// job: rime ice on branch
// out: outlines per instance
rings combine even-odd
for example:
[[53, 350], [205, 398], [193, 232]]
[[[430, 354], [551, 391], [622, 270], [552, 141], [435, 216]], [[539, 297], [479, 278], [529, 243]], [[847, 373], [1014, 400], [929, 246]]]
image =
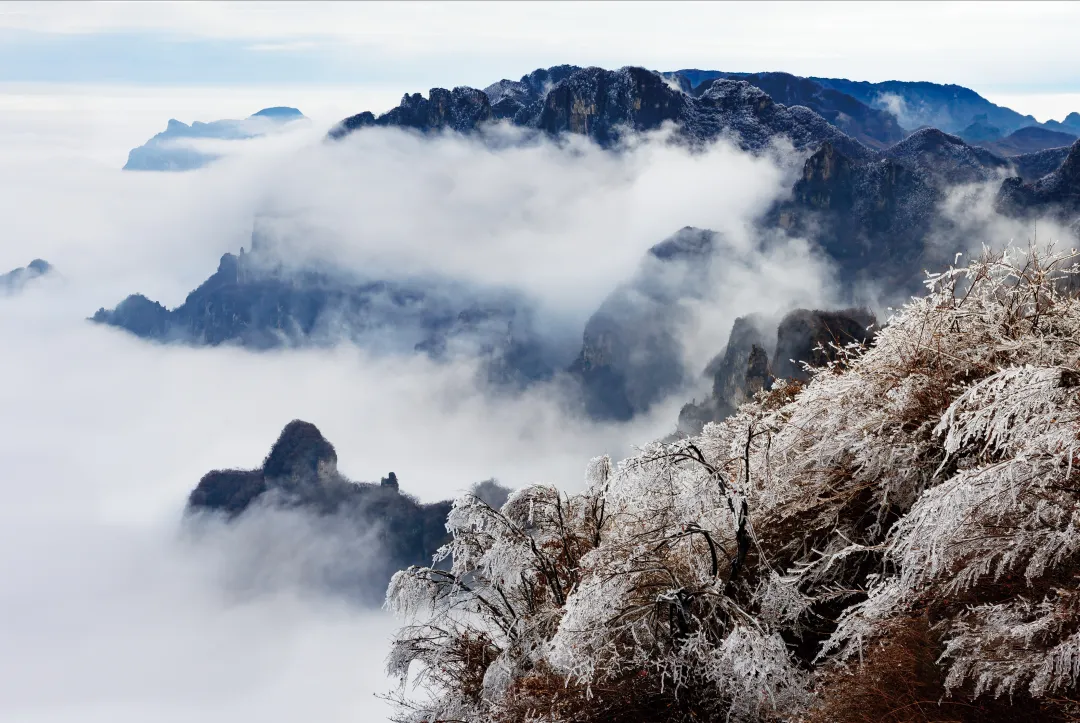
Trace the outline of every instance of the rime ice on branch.
[[[387, 605], [410, 620], [395, 641], [389, 669], [405, 683], [410, 676], [430, 693], [415, 700], [398, 693], [400, 720], [534, 721], [843, 720], [873, 692], [878, 669], [900, 681], [886, 693], [956, 712], [951, 720], [1000, 719], [1021, 708], [1041, 720], [1060, 719], [1074, 696], [1080, 668], [1080, 598], [1075, 585], [1080, 537], [1080, 304], [1072, 292], [1073, 254], [1008, 249], [927, 278], [928, 292], [894, 314], [870, 348], [848, 346], [804, 385], [781, 382], [698, 436], [670, 444], [652, 443], [616, 467], [606, 457], [592, 461], [584, 492], [571, 496], [541, 485], [517, 492], [499, 511], [470, 496], [457, 500], [447, 523], [454, 540], [439, 555], [450, 568], [411, 568], [394, 576]], [[905, 666], [926, 648], [928, 664]]]

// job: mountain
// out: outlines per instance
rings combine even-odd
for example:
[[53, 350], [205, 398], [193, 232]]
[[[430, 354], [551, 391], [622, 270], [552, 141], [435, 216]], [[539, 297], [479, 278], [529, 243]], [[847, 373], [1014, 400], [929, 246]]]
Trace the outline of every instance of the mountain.
[[849, 283], [872, 279], [894, 289], [915, 283], [927, 249], [925, 240], [936, 216], [936, 207], [945, 194], [932, 177], [888, 157], [866, 161], [850, 158], [826, 142], [805, 163], [801, 177], [795, 183], [791, 198], [780, 202], [770, 212], [767, 222], [794, 234], [815, 239], [825, 254], [835, 262], [840, 278]]
[[1013, 156], [1009, 158], [1017, 174], [1025, 181], [1034, 181], [1058, 169], [1068, 155], [1070, 147], [1066, 146]]
[[[783, 136], [808, 155], [790, 193], [758, 219], [767, 238], [793, 235], [811, 240], [832, 263], [843, 293], [869, 282], [886, 296], [919, 290], [922, 269], [946, 265], [957, 249], [948, 242], [951, 225], [939, 210], [952, 184], [994, 181], [1009, 174], [1021, 175], [1010, 187], [1051, 174], [1066, 159], [1059, 149], [1004, 158], [936, 128], [923, 128], [884, 148], [871, 148], [843, 133], [843, 107], [860, 113], [862, 128], [892, 128], [889, 113], [862, 108], [821, 83], [781, 73], [744, 74], [738, 79], [713, 71], [684, 71], [666, 76], [633, 66], [615, 71], [566, 65], [533, 71], [518, 81], [501, 80], [482, 91], [463, 87], [405, 96], [398, 107], [378, 117], [366, 112], [346, 119], [329, 134], [336, 140], [367, 126], [394, 126], [422, 132], [482, 132], [487, 123], [508, 122], [541, 135], [581, 134], [614, 149], [625, 132], [653, 130], [670, 121], [679, 124], [678, 138], [693, 145], [731, 133], [746, 150], [762, 149]], [[696, 373], [685, 368], [679, 339], [688, 314], [683, 302], [703, 299], [709, 292], [708, 268], [718, 240], [713, 230], [686, 228], [649, 250], [634, 276], [613, 290], [586, 323], [576, 358], [538, 338], [530, 302], [506, 290], [465, 288], [444, 279], [389, 280], [351, 277], [328, 266], [299, 269], [285, 266], [253, 236], [252, 252], [222, 255], [217, 271], [173, 310], [134, 294], [111, 310], [101, 309], [92, 318], [150, 339], [197, 344], [236, 344], [256, 349], [352, 341], [365, 346], [442, 358], [462, 353], [483, 358], [490, 381], [524, 384], [550, 378], [565, 370], [578, 381], [588, 415], [604, 419], [628, 419], [687, 383]], [[807, 106], [780, 104], [744, 77], [776, 89], [784, 98], [838, 111], [831, 123]], [[1024, 191], [1022, 207], [1037, 205], [1038, 193]]]
[[970, 145], [958, 136], [951, 135], [934, 128], [927, 128], [916, 131], [902, 141], [886, 150], [884, 156], [909, 168], [921, 172], [942, 186], [961, 183], [985, 182], [998, 176], [1009, 168], [1008, 161], [983, 148]]
[[203, 139], [226, 140], [238, 140], [254, 138], [279, 130], [288, 124], [307, 119], [298, 109], [286, 107], [274, 107], [261, 110], [243, 120], [219, 120], [206, 123], [197, 121], [189, 125], [175, 119], [168, 120], [166, 130], [154, 136], [144, 144], [130, 151], [124, 170], [159, 171], [182, 171], [200, 168], [221, 157], [217, 154], [200, 151], [190, 146], [190, 141]]
[[1080, 113], [1072, 112], [1065, 117], [1062, 121], [1051, 120], [1044, 123], [1043, 127], [1051, 130], [1080, 135]]
[[0, 294], [10, 294], [20, 291], [28, 282], [51, 272], [53, 268], [49, 263], [41, 259], [35, 259], [25, 267], [20, 267], [0, 275]]
[[876, 83], [843, 79], [815, 77], [811, 79], [826, 87], [845, 93], [872, 107], [888, 110], [895, 114], [903, 127], [910, 129], [929, 126], [951, 133], [961, 132], [977, 120], [1006, 134], [1027, 126], [1038, 126], [1038, 122], [1033, 116], [1020, 114], [1008, 108], [996, 105], [972, 90], [958, 85], [946, 85], [922, 81], [888, 81]]
[[[375, 126], [405, 127], [425, 132], [448, 130], [468, 133], [496, 120], [505, 120], [517, 126], [553, 135], [568, 133], [587, 135], [603, 147], [613, 147], [625, 131], [650, 131], [668, 122], [677, 123], [680, 137], [691, 142], [708, 142], [732, 131], [744, 149], [761, 150], [778, 136], [786, 137], [798, 148], [813, 147], [827, 140], [854, 157], [868, 157], [870, 150], [806, 107], [790, 107], [774, 102], [765, 92], [744, 81], [718, 79], [695, 97], [674, 86], [660, 74], [636, 66], [613, 71], [592, 67], [559, 66], [525, 77], [516, 84], [506, 80], [489, 87], [493, 96], [472, 88], [432, 89], [426, 99], [418, 94], [406, 95], [399, 106], [377, 117], [367, 111], [345, 119], [328, 134], [337, 140], [360, 128]], [[497, 116], [492, 100], [502, 108]]]
[[775, 101], [790, 106], [803, 106], [809, 108], [846, 134], [870, 147], [884, 148], [903, 139], [905, 132], [892, 112], [872, 107], [845, 93], [824, 86], [810, 79], [780, 72], [758, 73], [724, 73], [717, 71], [679, 70], [665, 75], [677, 79], [682, 77], [695, 95], [704, 92], [713, 81], [720, 78], [745, 81], [765, 92]]
[[1031, 218], [1038, 214], [1054, 217], [1062, 223], [1077, 225], [1077, 218], [1080, 214], [1080, 141], [1076, 141], [1070, 148], [1065, 159], [1056, 170], [1034, 181], [1026, 183], [1020, 178], [1007, 178], [1001, 187], [996, 200], [996, 207], [1001, 213], [1020, 218]]
[[1041, 127], [1031, 126], [1022, 128], [1002, 138], [994, 140], [983, 141], [980, 145], [1003, 156], [1011, 156], [1070, 146], [1077, 138], [1077, 133], [1068, 133], [1051, 130]]
[[974, 118], [971, 124], [956, 133], [960, 137], [965, 141], [969, 143], [977, 144], [982, 142], [998, 140], [1004, 135], [1000, 128], [988, 124], [986, 114], [980, 114]]
[[393, 351], [417, 351], [439, 358], [461, 352], [486, 357], [491, 381], [518, 383], [551, 377], [554, 363], [532, 333], [531, 310], [525, 301], [507, 292], [466, 289], [435, 279], [400, 282], [355, 279], [325, 270], [300, 270], [284, 267], [261, 249], [256, 231], [252, 252], [222, 255], [216, 272], [189, 294], [183, 304], [171, 310], [139, 294], [131, 295], [111, 310], [99, 309], [91, 320], [124, 329], [140, 337], [158, 341], [206, 345], [235, 344], [255, 349], [330, 344], [349, 339], [371, 348]]
[[708, 230], [687, 227], [650, 249], [633, 278], [613, 291], [586, 323], [581, 351], [568, 371], [582, 383], [586, 411], [592, 418], [625, 420], [644, 410], [687, 382], [679, 331], [689, 318], [680, 302], [693, 298], [700, 298], [708, 291], [708, 270], [716, 244], [716, 233]]
[[869, 344], [874, 338], [876, 318], [866, 309], [852, 308], [832, 311], [796, 309], [786, 314], [777, 325], [770, 341], [767, 322], [759, 315], [736, 318], [724, 350], [706, 366], [705, 373], [713, 381], [710, 395], [700, 403], [694, 402], [684, 405], [679, 414], [678, 427], [683, 434], [699, 434], [706, 423], [720, 421], [735, 413], [739, 406], [750, 401], [757, 392], [770, 389], [777, 378], [807, 383], [810, 377], [802, 366], [803, 362], [820, 367], [837, 358], [833, 345], [842, 347], [850, 343]]
[[[400, 490], [398, 478], [392, 471], [377, 484], [352, 482], [337, 472], [337, 452], [315, 425], [297, 419], [285, 426], [260, 468], [253, 470], [217, 470], [206, 473], [189, 496], [185, 514], [191, 524], [203, 520], [207, 515], [218, 516], [233, 526], [263, 511], [307, 516], [315, 521], [315, 534], [326, 529], [329, 543], [322, 556], [335, 556], [335, 545], [347, 541], [351, 547], [359, 546], [362, 554], [352, 560], [310, 559], [323, 575], [312, 582], [344, 592], [368, 604], [381, 604], [387, 583], [395, 572], [412, 564], [431, 564], [434, 553], [449, 540], [445, 526], [450, 502], [422, 504]], [[504, 502], [509, 491], [490, 480], [474, 487], [474, 493], [497, 504]]]

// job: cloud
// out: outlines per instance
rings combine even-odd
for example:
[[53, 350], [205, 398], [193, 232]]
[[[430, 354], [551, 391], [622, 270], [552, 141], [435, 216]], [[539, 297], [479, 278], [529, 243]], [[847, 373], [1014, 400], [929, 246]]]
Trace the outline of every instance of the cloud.
[[[122, 173], [109, 148], [128, 148], [145, 140], [141, 117], [125, 123], [122, 100], [97, 99], [98, 117], [72, 112], [69, 95], [0, 98], [5, 107], [20, 109], [0, 122], [0, 212], [6, 220], [0, 270], [45, 257], [58, 271], [0, 302], [0, 459], [5, 460], [0, 482], [0, 718], [24, 721], [375, 720], [383, 710], [371, 695], [388, 687], [380, 672], [390, 621], [322, 593], [311, 582], [312, 567], [341, 554], [362, 555], [362, 539], [325, 537], [305, 520], [275, 518], [197, 537], [183, 534], [178, 521], [188, 492], [211, 468], [256, 467], [285, 423], [296, 417], [314, 422], [338, 449], [340, 471], [354, 480], [375, 480], [393, 469], [405, 490], [426, 501], [447, 498], [490, 476], [515, 486], [538, 481], [579, 488], [588, 458], [607, 451], [618, 456], [673, 429], [682, 397], [677, 394], [630, 424], [597, 424], [569, 415], [556, 388], [542, 385], [511, 395], [477, 388], [474, 359], [437, 364], [423, 357], [377, 354], [348, 346], [267, 353], [157, 345], [84, 320], [93, 311], [139, 291], [174, 307], [215, 268], [218, 255], [249, 244], [254, 214], [271, 211], [284, 223], [281, 252], [320, 259], [356, 275], [412, 277], [441, 274], [468, 285], [507, 284], [550, 310], [551, 323], [579, 343], [582, 322], [612, 288], [632, 274], [647, 248], [688, 223], [723, 230], [727, 246], [716, 270], [718, 289], [695, 307], [690, 356], [700, 362], [721, 348], [734, 313], [820, 297], [827, 278], [799, 243], [759, 254], [751, 218], [784, 188], [791, 171], [783, 153], [755, 159], [723, 144], [696, 156], [652, 138], [615, 157], [581, 142], [509, 144], [371, 130], [339, 144], [323, 144], [321, 128], [240, 143], [241, 151], [203, 170], [182, 174]], [[209, 109], [194, 107], [181, 117], [208, 117]]]

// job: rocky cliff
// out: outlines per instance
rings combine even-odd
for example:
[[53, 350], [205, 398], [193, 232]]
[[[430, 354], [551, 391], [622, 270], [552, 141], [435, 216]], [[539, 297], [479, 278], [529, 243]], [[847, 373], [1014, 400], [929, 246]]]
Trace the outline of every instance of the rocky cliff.
[[[448, 540], [445, 524], [450, 501], [422, 504], [400, 490], [398, 478], [392, 471], [378, 483], [356, 483], [338, 473], [336, 449], [312, 423], [295, 420], [286, 425], [259, 470], [215, 470], [205, 475], [190, 494], [185, 515], [193, 525], [206, 520], [207, 515], [218, 516], [231, 526], [261, 512], [301, 515], [318, 522], [312, 529], [332, 532], [337, 544], [343, 536], [360, 545], [363, 559], [334, 561], [311, 560], [316, 567], [325, 562], [334, 562], [332, 579], [317, 579], [310, 582], [325, 585], [367, 604], [380, 604], [392, 573], [412, 564], [430, 564], [437, 549]], [[491, 480], [476, 486], [477, 495], [496, 503], [506, 498], [507, 490]], [[335, 555], [335, 544], [322, 548], [323, 555]]]

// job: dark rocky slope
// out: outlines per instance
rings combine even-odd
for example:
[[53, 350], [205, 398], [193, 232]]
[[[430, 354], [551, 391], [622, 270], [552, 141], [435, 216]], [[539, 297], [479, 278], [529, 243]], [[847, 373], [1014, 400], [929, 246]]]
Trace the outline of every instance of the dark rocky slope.
[[999, 129], [1004, 135], [1023, 127], [1040, 125], [1035, 118], [992, 103], [971, 89], [952, 84], [940, 84], [922, 81], [887, 81], [878, 83], [832, 78], [810, 78], [825, 86], [845, 93], [873, 107], [888, 109], [896, 113], [900, 122], [905, 128], [914, 129], [924, 126], [932, 126], [952, 134], [961, 131], [978, 119], [987, 125]]
[[712, 381], [711, 393], [704, 401], [685, 404], [679, 414], [678, 427], [681, 433], [697, 434], [707, 422], [722, 420], [734, 413], [739, 406], [751, 400], [756, 392], [770, 388], [777, 378], [805, 382], [810, 378], [803, 364], [820, 367], [836, 358], [835, 347], [842, 347], [850, 343], [866, 344], [871, 342], [875, 333], [876, 318], [866, 309], [853, 308], [831, 311], [796, 309], [783, 316], [771, 339], [767, 322], [760, 316], [741, 317], [735, 320], [725, 349], [711, 361], [704, 372]]
[[634, 277], [613, 291], [590, 318], [585, 326], [581, 351], [569, 370], [582, 384], [586, 413], [593, 418], [627, 420], [679, 388], [687, 381], [680, 331], [688, 317], [679, 302], [689, 298], [699, 298], [708, 291], [708, 270], [715, 248], [716, 234], [711, 231], [687, 227], [650, 249]]
[[893, 114], [886, 110], [872, 107], [845, 93], [826, 87], [811, 79], [780, 72], [754, 73], [725, 73], [717, 71], [684, 71], [667, 74], [672, 78], [684, 81], [694, 95], [702, 94], [713, 81], [720, 78], [745, 81], [762, 90], [777, 102], [790, 106], [804, 106], [815, 112], [849, 136], [872, 148], [885, 148], [903, 139], [906, 133]]
[[1024, 127], [1002, 138], [998, 139], [983, 141], [980, 145], [1000, 155], [1007, 157], [1033, 153], [1050, 149], [1056, 149], [1069, 146], [1077, 140], [1077, 133], [1061, 132], [1039, 127]]
[[1018, 218], [1033, 218], [1039, 215], [1051, 217], [1065, 224], [1076, 224], [1080, 211], [1080, 141], [1076, 141], [1071, 147], [1064, 161], [1056, 170], [1032, 182], [1026, 183], [1019, 177], [1009, 178], [1001, 185], [996, 201], [996, 206], [1001, 213]]
[[432, 89], [427, 99], [418, 94], [406, 95], [399, 106], [377, 117], [367, 111], [343, 120], [329, 135], [337, 140], [360, 128], [375, 126], [405, 127], [427, 132], [441, 130], [471, 132], [494, 120], [503, 119], [517, 126], [554, 135], [569, 133], [587, 135], [604, 147], [615, 145], [626, 130], [641, 132], [657, 129], [667, 122], [676, 123], [681, 137], [692, 142], [708, 142], [729, 131], [745, 149], [762, 149], [778, 136], [788, 137], [797, 148], [812, 147], [827, 140], [854, 157], [867, 157], [870, 150], [806, 107], [778, 104], [760, 89], [745, 81], [719, 79], [694, 96], [676, 88], [658, 73], [634, 66], [612, 71], [594, 67], [561, 66], [524, 77], [520, 82], [502, 81], [489, 88], [492, 95], [472, 88]]
[[348, 339], [370, 347], [422, 352], [439, 359], [450, 353], [466, 352], [488, 358], [491, 380], [509, 382], [529, 381], [550, 377], [555, 365], [531, 332], [531, 313], [526, 303], [510, 293], [459, 289], [453, 284], [431, 281], [410, 283], [346, 278], [326, 270], [292, 270], [271, 262], [256, 249], [248, 253], [222, 255], [216, 272], [189, 294], [183, 304], [170, 310], [140, 294], [131, 295], [112, 310], [98, 309], [92, 321], [118, 327], [147, 339], [203, 345], [236, 344], [255, 349], [335, 343]]
[[[369, 604], [380, 604], [392, 573], [412, 564], [430, 564], [437, 549], [448, 540], [445, 524], [451, 502], [423, 504], [403, 492], [393, 471], [378, 484], [351, 482], [337, 471], [337, 452], [312, 423], [295, 420], [286, 425], [259, 470], [218, 470], [207, 473], [190, 494], [185, 515], [194, 523], [207, 514], [220, 516], [231, 525], [264, 511], [303, 515], [317, 522], [312, 529], [332, 532], [339, 543], [343, 532], [363, 545], [363, 558], [336, 564], [332, 579], [313, 580]], [[507, 491], [492, 480], [478, 485], [474, 492], [496, 504], [505, 500]], [[324, 554], [335, 554], [331, 544]]]

